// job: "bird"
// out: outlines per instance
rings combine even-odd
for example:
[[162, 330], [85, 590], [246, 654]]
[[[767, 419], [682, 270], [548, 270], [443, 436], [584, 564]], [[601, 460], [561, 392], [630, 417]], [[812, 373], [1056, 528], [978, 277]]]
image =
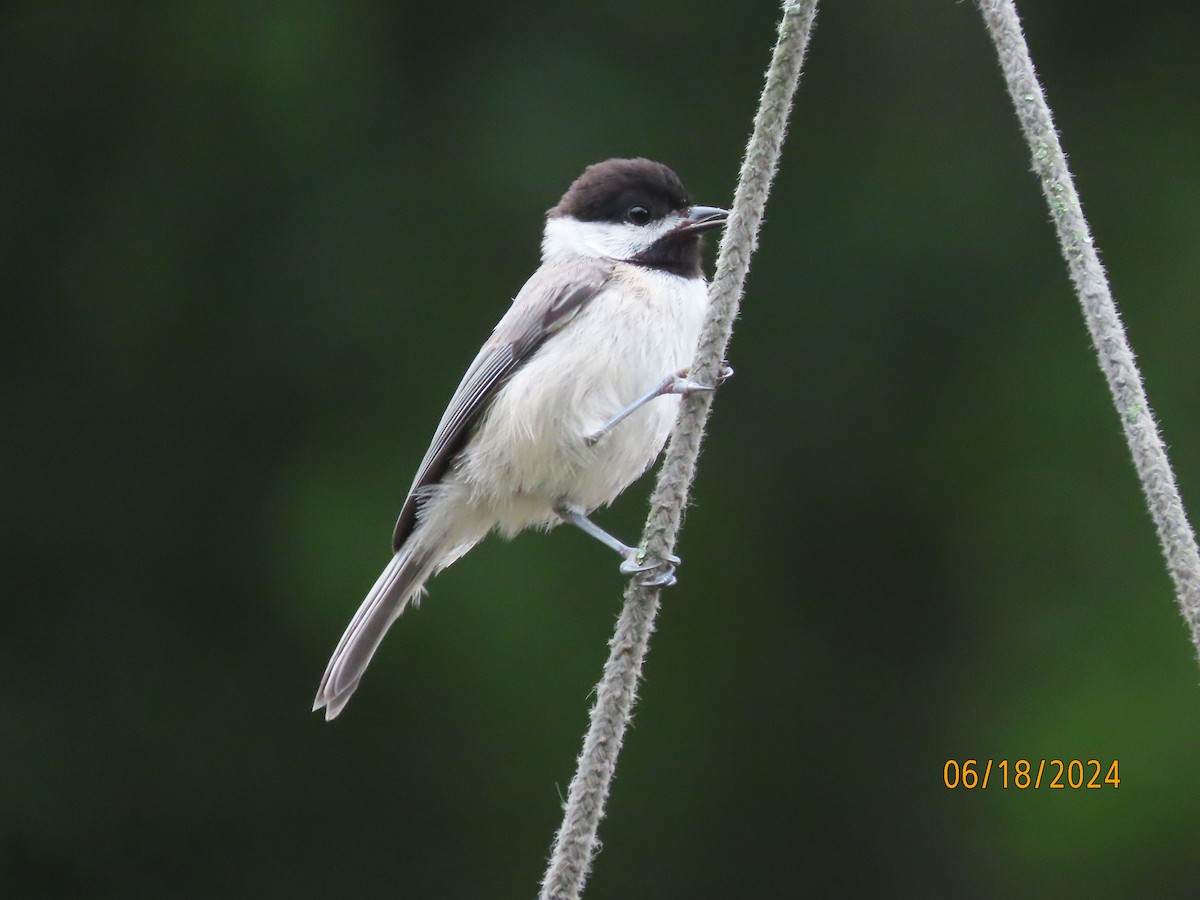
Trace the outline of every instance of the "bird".
[[[389, 628], [408, 605], [418, 601], [429, 578], [453, 563], [493, 530], [510, 537], [523, 530], [571, 523], [621, 555], [620, 571], [653, 586], [673, 585], [679, 558], [654, 559], [612, 536], [588, 517], [594, 510], [610, 503], [655, 462], [667, 442], [683, 395], [714, 389], [688, 377], [709, 300], [702, 265], [702, 239], [706, 233], [723, 228], [729, 212], [721, 207], [694, 205], [679, 176], [667, 165], [644, 158], [613, 158], [588, 166], [546, 214], [539, 267], [522, 287], [468, 368], [441, 419], [414, 478], [394, 528], [391, 559], [365, 597], [333, 652], [312, 706], [333, 721], [345, 707]], [[719, 380], [733, 372], [723, 365]]]

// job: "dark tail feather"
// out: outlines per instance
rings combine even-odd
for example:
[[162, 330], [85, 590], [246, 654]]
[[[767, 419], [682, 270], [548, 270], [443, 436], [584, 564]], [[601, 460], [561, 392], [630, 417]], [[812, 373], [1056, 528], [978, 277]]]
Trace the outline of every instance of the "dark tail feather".
[[314, 702], [313, 711], [325, 708], [325, 720], [332, 720], [339, 714], [355, 691], [362, 676], [388, 629], [429, 577], [433, 567], [426, 554], [417, 556], [403, 546], [394, 556], [377, 580], [351, 621], [333, 654], [323, 677]]

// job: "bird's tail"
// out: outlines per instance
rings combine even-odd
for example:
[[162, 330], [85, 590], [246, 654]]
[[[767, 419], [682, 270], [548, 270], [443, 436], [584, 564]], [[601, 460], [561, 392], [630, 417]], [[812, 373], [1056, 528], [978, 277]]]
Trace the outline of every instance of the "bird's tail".
[[315, 698], [313, 710], [325, 709], [325, 720], [332, 720], [339, 714], [355, 691], [364, 672], [388, 629], [431, 575], [435, 564], [431, 553], [414, 550], [411, 541], [396, 553], [373, 586], [346, 629], [330, 660]]

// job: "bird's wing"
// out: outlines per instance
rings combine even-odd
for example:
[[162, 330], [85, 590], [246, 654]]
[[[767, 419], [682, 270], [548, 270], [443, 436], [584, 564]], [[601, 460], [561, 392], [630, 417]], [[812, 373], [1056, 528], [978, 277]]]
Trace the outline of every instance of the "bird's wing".
[[398, 550], [413, 530], [421, 490], [440, 482], [454, 456], [461, 450], [471, 427], [486, 409], [497, 390], [541, 345], [546, 338], [569, 323], [583, 306], [603, 289], [613, 272], [612, 262], [596, 260], [544, 265], [529, 279], [472, 363], [450, 401], [418, 470], [396, 524], [393, 539], [393, 549]]

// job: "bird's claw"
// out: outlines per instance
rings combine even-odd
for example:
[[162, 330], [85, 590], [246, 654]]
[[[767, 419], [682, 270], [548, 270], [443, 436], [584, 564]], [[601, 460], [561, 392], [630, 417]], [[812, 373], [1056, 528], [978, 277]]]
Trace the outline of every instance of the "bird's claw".
[[726, 362], [722, 362], [717, 374], [717, 385], [706, 385], [693, 380], [689, 377], [689, 369], [685, 368], [676, 375], [670, 383], [668, 392], [687, 396], [693, 393], [712, 391], [719, 385], [735, 374], [733, 368]]
[[667, 393], [677, 394], [683, 396], [688, 396], [694, 393], [703, 392], [707, 392], [715, 390], [715, 386], [702, 384], [688, 378], [680, 377], [675, 377], [671, 383]]
[[673, 586], [678, 583], [675, 574], [675, 566], [667, 564], [657, 571], [644, 577], [638, 579], [639, 584], [646, 587], [656, 587], [660, 588]]
[[631, 548], [619, 568], [622, 574], [644, 576], [637, 579], [639, 584], [650, 587], [667, 587], [675, 584], [677, 580], [674, 574], [676, 567], [681, 564], [681, 559], [672, 553], [662, 559], [648, 558], [644, 548]]

